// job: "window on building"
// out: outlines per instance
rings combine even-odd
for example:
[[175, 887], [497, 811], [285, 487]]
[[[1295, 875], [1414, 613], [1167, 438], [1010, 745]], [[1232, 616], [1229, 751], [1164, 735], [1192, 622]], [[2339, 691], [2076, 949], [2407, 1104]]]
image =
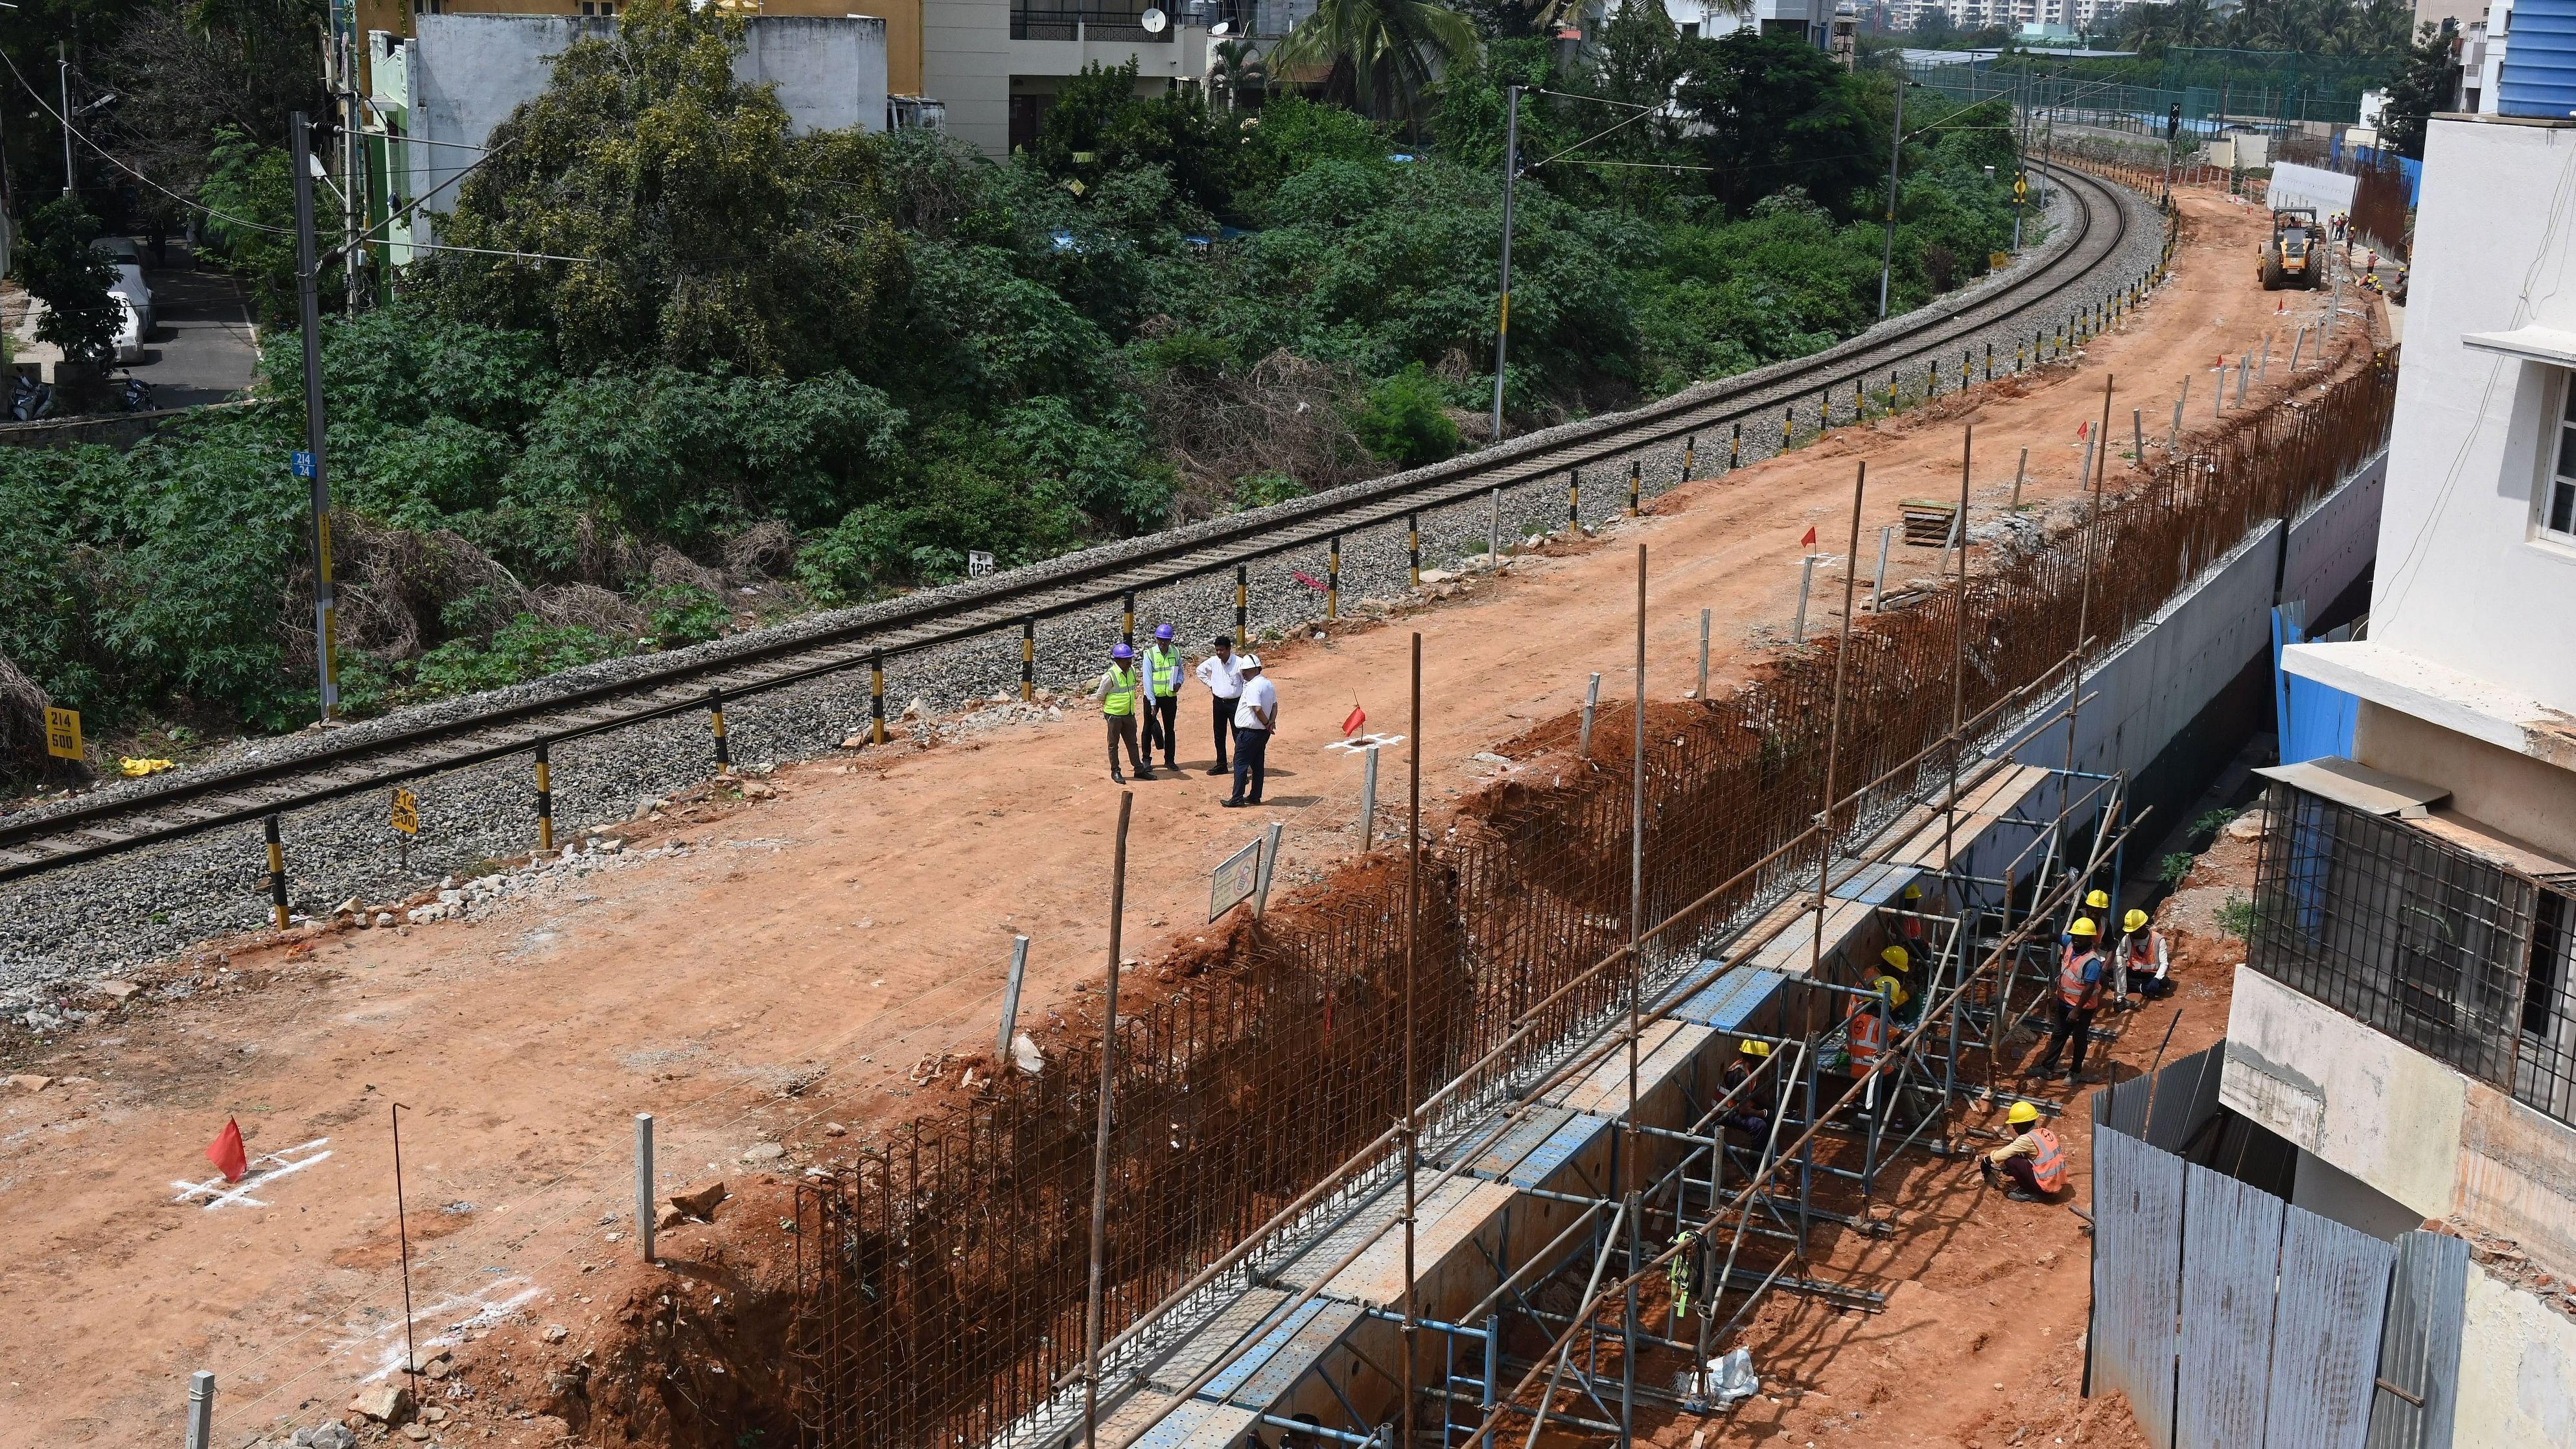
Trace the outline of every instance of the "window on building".
[[415, 15], [444, 15], [446, 0], [413, 0], [413, 11]]
[[2576, 373], [2563, 374], [2561, 414], [2539, 503], [2541, 532], [2562, 542], [2576, 543]]

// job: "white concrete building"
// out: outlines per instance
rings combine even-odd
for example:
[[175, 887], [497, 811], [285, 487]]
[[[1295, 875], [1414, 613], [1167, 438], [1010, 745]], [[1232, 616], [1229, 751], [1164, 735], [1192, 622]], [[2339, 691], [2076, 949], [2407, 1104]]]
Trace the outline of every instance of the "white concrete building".
[[[414, 243], [428, 241], [437, 215], [453, 208], [461, 177], [480, 157], [493, 130], [548, 85], [556, 57], [581, 38], [613, 39], [618, 21], [608, 16], [425, 13], [416, 17], [410, 39], [378, 31], [369, 33], [370, 127], [379, 151], [383, 208], [396, 214], [418, 201], [418, 211], [388, 229], [392, 265], [411, 262]], [[733, 66], [738, 79], [772, 84], [798, 130], [885, 129], [888, 117], [886, 21], [875, 17], [759, 16], [746, 21], [746, 45]]]
[[2289, 647], [2283, 669], [2358, 697], [2352, 758], [2277, 768], [2248, 963], [2237, 972], [2221, 1101], [2299, 1147], [2297, 1203], [2381, 1236], [2430, 1218], [2510, 1239], [2561, 1287], [2534, 1294], [2480, 1268], [2470, 1273], [2455, 1445], [2576, 1443], [2576, 1234], [2576, 285], [2576, 120], [2446, 114], [2429, 126], [2410, 301], [2366, 639]]

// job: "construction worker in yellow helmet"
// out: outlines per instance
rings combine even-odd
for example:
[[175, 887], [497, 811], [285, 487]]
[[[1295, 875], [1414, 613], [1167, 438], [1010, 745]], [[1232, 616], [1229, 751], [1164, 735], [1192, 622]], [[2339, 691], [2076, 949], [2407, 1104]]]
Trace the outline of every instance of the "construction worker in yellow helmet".
[[2066, 1163], [2061, 1144], [2053, 1130], [2039, 1125], [2040, 1111], [2031, 1102], [2015, 1102], [2006, 1115], [2016, 1134], [2005, 1146], [1979, 1155], [1979, 1169], [1991, 1184], [1999, 1174], [2006, 1179], [2005, 1197], [2018, 1201], [2041, 1201], [2065, 1187]]
[[1910, 971], [1911, 955], [1904, 946], [1889, 945], [1880, 952], [1881, 966], [1872, 974], [1869, 985], [1887, 1000], [1891, 1012], [1899, 1020], [1910, 1024], [1915, 1014], [1910, 1008], [1916, 999], [1904, 980]]
[[[2112, 955], [2114, 1002], [2126, 1010], [2173, 993], [2175, 988], [2170, 978], [2170, 948], [2164, 935], [2153, 927], [2146, 911], [2131, 908], [2122, 919], [2123, 934]], [[2133, 975], [2137, 985], [2137, 996], [2133, 999], [2130, 991]]]
[[1771, 1060], [1771, 1045], [1763, 1040], [1747, 1039], [1740, 1043], [1737, 1056], [1721, 1073], [1720, 1093], [1728, 1100], [1722, 1124], [1756, 1142], [1768, 1137], [1771, 1119], [1769, 1109], [1777, 1100], [1780, 1086], [1775, 1072], [1768, 1081], [1759, 1080]]
[[2055, 1010], [2055, 1027], [2035, 1071], [2043, 1077], [2054, 1071], [2062, 1050], [2071, 1042], [2074, 1051], [2064, 1079], [2071, 1083], [2079, 1079], [2094, 1017], [2102, 1002], [2107, 966], [2100, 949], [2099, 928], [2090, 917], [2078, 917], [2068, 930], [2052, 1004]]
[[1924, 935], [1924, 923], [1921, 914], [1925, 909], [1924, 892], [1919, 884], [1908, 884], [1902, 891], [1902, 907], [1907, 914], [1902, 917], [1901, 926], [1902, 932], [1909, 940], [1920, 941]]

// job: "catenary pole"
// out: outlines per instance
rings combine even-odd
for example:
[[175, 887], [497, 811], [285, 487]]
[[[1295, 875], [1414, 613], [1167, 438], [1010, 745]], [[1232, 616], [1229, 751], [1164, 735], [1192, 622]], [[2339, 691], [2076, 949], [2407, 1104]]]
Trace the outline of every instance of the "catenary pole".
[[1892, 129], [1890, 164], [1884, 208], [1882, 272], [1878, 300], [1878, 318], [1883, 321], [1888, 314], [1893, 241], [1903, 130], [1903, 110], [1905, 93], [1914, 83], [1901, 78], [1896, 82], [1894, 123]]
[[297, 276], [309, 469], [312, 557], [315, 576], [314, 610], [320, 719], [327, 722], [335, 717], [337, 704], [334, 594], [329, 527], [330, 501], [325, 443], [326, 421], [318, 338], [319, 308], [310, 127], [305, 113], [298, 111], [289, 116], [290, 161], [296, 214]]
[[1507, 87], [1507, 119], [1506, 142], [1502, 160], [1502, 225], [1500, 249], [1499, 309], [1496, 342], [1496, 359], [1491, 415], [1491, 441], [1498, 444], [1503, 438], [1503, 415], [1511, 289], [1511, 260], [1517, 163], [1517, 129], [1522, 88], [1516, 85]]

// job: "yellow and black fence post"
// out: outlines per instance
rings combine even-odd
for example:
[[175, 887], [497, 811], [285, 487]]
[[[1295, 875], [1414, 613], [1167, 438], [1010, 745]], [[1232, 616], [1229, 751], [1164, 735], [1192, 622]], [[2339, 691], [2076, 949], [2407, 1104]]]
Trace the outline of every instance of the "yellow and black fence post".
[[1794, 403], [1784, 404], [1783, 415], [1783, 434], [1780, 450], [1784, 452], [1789, 448], [1794, 436]]
[[1686, 437], [1685, 449], [1682, 465], [1680, 481], [1688, 481], [1695, 470], [1696, 435], [1692, 434]]
[[1409, 579], [1412, 587], [1419, 588], [1421, 583], [1421, 553], [1418, 522], [1418, 514], [1407, 514]]
[[281, 931], [289, 925], [289, 909], [281, 830], [281, 815], [271, 814], [264, 819], [264, 828], [274, 926]]
[[1740, 466], [1740, 460], [1742, 437], [1742, 426], [1740, 420], [1732, 423], [1727, 466], [1730, 473]]
[[1639, 516], [1641, 504], [1641, 461], [1632, 456], [1629, 494], [1626, 515], [1632, 518]]
[[1326, 578], [1326, 599], [1328, 620], [1338, 619], [1338, 598], [1341, 557], [1341, 536], [1336, 534], [1329, 539]]
[[1023, 703], [1033, 703], [1034, 686], [1035, 618], [1031, 616], [1023, 619], [1021, 632], [1020, 695]]
[[871, 744], [883, 745], [887, 739], [885, 719], [885, 683], [884, 656], [882, 650], [872, 651], [870, 664], [871, 678]]
[[1135, 597], [1133, 589], [1122, 592], [1122, 635], [1121, 642], [1132, 649], [1134, 642], [1135, 612]]
[[[1854, 378], [1854, 424], [1857, 425], [1866, 420], [1866, 399], [1865, 382], [1859, 377]], [[1829, 418], [1830, 403], [1829, 398], [1820, 410], [1820, 431]]]
[[1993, 369], [1994, 349], [1992, 341], [1988, 340], [1984, 345], [1985, 350], [1984, 363], [1984, 380], [1990, 383], [1993, 379]]
[[1235, 638], [1238, 650], [1248, 645], [1248, 565], [1238, 564], [1236, 571]]
[[541, 741], [536, 747], [535, 762], [536, 794], [536, 806], [538, 825], [538, 843], [540, 852], [551, 853], [554, 849], [554, 837], [550, 777], [550, 743]]
[[1569, 496], [1568, 527], [1569, 537], [1580, 532], [1580, 491], [1581, 481], [1579, 469], [1572, 469], [1569, 476]]
[[707, 703], [710, 713], [717, 772], [721, 776], [730, 775], [732, 765], [723, 710], [723, 700], [720, 688], [711, 687], [708, 692]]

